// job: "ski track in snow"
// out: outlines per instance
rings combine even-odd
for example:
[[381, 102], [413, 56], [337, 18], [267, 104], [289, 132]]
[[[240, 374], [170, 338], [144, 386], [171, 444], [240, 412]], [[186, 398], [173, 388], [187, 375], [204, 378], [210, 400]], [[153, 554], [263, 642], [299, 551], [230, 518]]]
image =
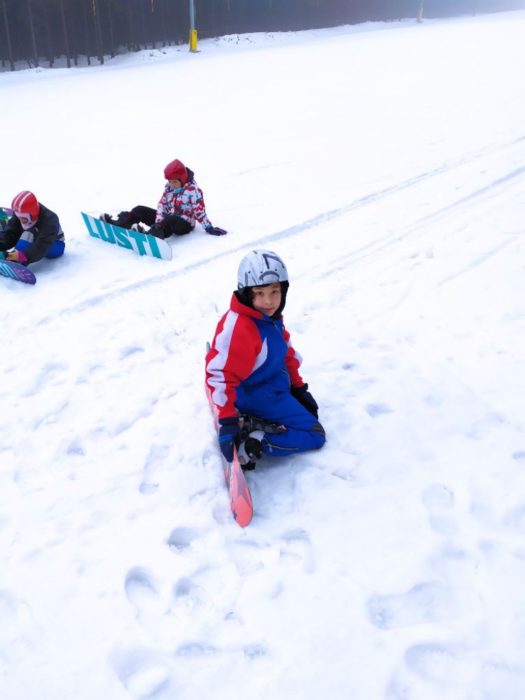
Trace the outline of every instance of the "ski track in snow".
[[[355, 209], [375, 204], [381, 200], [406, 190], [426, 183], [442, 175], [449, 175], [451, 171], [476, 162], [495, 153], [504, 153], [509, 149], [525, 142], [525, 136], [504, 144], [484, 148], [463, 156], [452, 163], [448, 163], [376, 192], [366, 195], [347, 205], [332, 211], [324, 212], [309, 220], [270, 235], [263, 236], [251, 242], [253, 247], [267, 247], [276, 242], [291, 238], [313, 228], [325, 225], [335, 219], [343, 218]], [[423, 229], [424, 225], [458, 208], [473, 202], [479, 197], [492, 194], [494, 190], [506, 184], [511, 179], [525, 175], [525, 167], [521, 167], [499, 178], [490, 181], [487, 185], [424, 216], [409, 226], [401, 233], [393, 233], [371, 241], [361, 248], [329, 261], [330, 265], [345, 268], [352, 262], [357, 262], [368, 255], [372, 255]], [[97, 304], [109, 302], [113, 297], [169, 281], [178, 276], [185, 275], [225, 256], [237, 256], [246, 249], [246, 244], [242, 245], [203, 259], [162, 275], [155, 275], [148, 279], [112, 289], [100, 295], [93, 296], [57, 312], [60, 316], [79, 313]], [[37, 322], [44, 325], [51, 321], [52, 317], [46, 316]]]

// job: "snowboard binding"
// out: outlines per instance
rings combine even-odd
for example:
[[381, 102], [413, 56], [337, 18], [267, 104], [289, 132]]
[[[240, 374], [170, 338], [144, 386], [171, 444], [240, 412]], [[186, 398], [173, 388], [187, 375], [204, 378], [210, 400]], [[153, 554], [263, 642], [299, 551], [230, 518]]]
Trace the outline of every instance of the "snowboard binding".
[[273, 434], [282, 433], [287, 430], [286, 426], [276, 423], [266, 421], [255, 416], [245, 415], [240, 415], [239, 420], [241, 431], [237, 447], [239, 462], [243, 471], [247, 471], [255, 469], [256, 461], [263, 456], [263, 451], [262, 442], [265, 433]]

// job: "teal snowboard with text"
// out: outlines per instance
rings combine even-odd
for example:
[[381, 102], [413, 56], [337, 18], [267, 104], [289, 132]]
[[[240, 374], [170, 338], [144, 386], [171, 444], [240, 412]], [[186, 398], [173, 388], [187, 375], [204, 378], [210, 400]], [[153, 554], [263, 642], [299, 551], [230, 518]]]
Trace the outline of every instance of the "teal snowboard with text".
[[89, 233], [92, 237], [113, 245], [130, 250], [141, 256], [147, 256], [167, 260], [172, 259], [172, 248], [166, 241], [144, 233], [119, 227], [85, 213], [81, 212], [82, 217]]

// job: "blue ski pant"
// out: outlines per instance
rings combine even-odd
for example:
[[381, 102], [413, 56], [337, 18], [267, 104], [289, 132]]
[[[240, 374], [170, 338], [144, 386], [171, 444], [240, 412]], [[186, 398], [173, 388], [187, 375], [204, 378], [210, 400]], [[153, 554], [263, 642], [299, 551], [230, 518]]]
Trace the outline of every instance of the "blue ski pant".
[[[51, 259], [60, 257], [64, 254], [65, 245], [64, 241], [55, 241], [50, 248], [45, 256], [45, 258]], [[22, 252], [31, 245], [28, 241], [23, 240], [19, 240], [14, 248]]]
[[322, 447], [326, 440], [325, 431], [317, 419], [300, 403], [295, 399], [289, 391], [282, 391], [264, 386], [251, 391], [238, 387], [236, 405], [240, 413], [257, 417], [269, 422], [285, 425], [288, 429], [283, 433], [266, 433], [262, 442], [263, 450], [266, 455], [277, 456], [284, 456]]

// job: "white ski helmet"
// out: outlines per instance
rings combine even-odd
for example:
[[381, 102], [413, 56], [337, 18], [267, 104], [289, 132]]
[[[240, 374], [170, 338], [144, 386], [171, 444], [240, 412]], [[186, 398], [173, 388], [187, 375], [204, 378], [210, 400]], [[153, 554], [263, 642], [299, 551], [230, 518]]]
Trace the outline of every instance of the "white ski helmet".
[[285, 265], [282, 260], [276, 253], [266, 250], [254, 250], [249, 253], [241, 260], [238, 271], [238, 290], [241, 291], [248, 287], [262, 286], [278, 282], [288, 282], [288, 273]]

